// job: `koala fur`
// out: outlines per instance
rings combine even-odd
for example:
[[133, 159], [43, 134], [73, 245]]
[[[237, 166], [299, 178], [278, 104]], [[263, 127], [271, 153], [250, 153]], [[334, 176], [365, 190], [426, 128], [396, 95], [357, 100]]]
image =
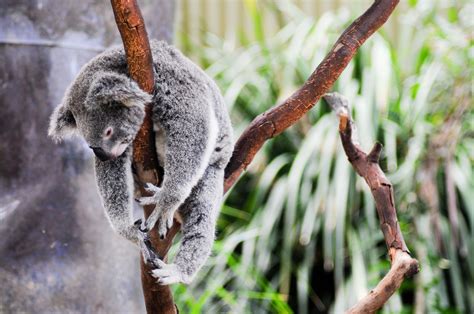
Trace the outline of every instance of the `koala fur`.
[[[95, 166], [97, 183], [106, 213], [113, 228], [121, 235], [144, 248], [140, 227], [150, 231], [156, 223], [159, 234], [164, 237], [173, 220], [174, 212], [178, 210], [183, 220], [182, 226], [183, 238], [174, 262], [170, 266], [158, 260], [158, 268], [152, 271], [162, 285], [177, 282], [189, 283], [210, 254], [214, 238], [215, 225], [223, 193], [224, 169], [230, 158], [233, 148], [232, 129], [224, 101], [216, 84], [200, 69], [176, 49], [163, 42], [154, 41], [151, 45], [154, 63], [155, 91], [153, 96], [142, 91], [135, 82], [128, 77], [125, 53], [121, 48], [110, 49], [97, 56], [84, 66], [75, 80], [68, 89], [62, 103], [53, 111], [48, 134], [57, 141], [69, 135], [77, 134], [82, 135], [95, 154]], [[132, 143], [144, 118], [144, 107], [146, 103], [152, 104], [157, 153], [160, 163], [164, 169], [164, 177], [161, 187], [147, 184], [147, 190], [154, 193], [152, 197], [144, 197], [139, 200], [140, 205], [157, 204], [154, 211], [142, 226], [134, 225], [132, 214], [134, 187], [131, 167]]]

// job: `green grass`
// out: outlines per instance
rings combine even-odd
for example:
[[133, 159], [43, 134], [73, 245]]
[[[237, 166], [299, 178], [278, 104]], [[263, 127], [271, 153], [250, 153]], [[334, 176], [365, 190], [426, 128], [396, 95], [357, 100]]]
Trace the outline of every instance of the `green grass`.
[[[350, 100], [362, 147], [369, 150], [376, 140], [384, 144], [384, 155], [380, 163], [394, 185], [399, 221], [409, 248], [422, 265], [420, 274], [405, 283], [384, 307], [384, 312], [410, 312], [416, 309], [431, 313], [474, 312], [474, 284], [474, 185], [473, 166], [474, 154], [472, 100], [472, 25], [467, 2], [429, 1], [410, 1], [405, 11], [399, 13], [402, 20], [397, 38], [387, 37], [382, 30], [368, 40], [338, 80], [334, 88]], [[389, 267], [387, 254], [371, 194], [364, 181], [355, 175], [342, 149], [337, 131], [337, 120], [324, 103], [318, 103], [308, 115], [281, 135], [265, 144], [245, 174], [227, 197], [221, 213], [213, 255], [189, 290], [182, 286], [175, 287], [176, 300], [182, 312], [282, 313], [341, 312], [369, 291], [383, 276]], [[255, 116], [281, 101], [304, 82], [354, 16], [346, 11], [330, 12], [315, 20], [292, 7], [278, 7], [284, 22], [276, 36], [266, 37], [262, 24], [260, 2], [246, 1], [254, 26], [256, 42], [244, 42], [240, 48], [229, 48], [225, 40], [209, 34], [206, 47], [194, 47], [207, 71], [219, 84], [231, 112], [237, 137]]]

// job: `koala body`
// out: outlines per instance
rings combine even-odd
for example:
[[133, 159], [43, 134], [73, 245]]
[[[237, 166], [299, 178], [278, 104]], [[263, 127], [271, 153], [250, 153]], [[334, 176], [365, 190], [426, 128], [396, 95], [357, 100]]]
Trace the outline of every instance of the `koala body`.
[[[182, 219], [182, 242], [173, 264], [167, 265], [159, 260], [159, 269], [152, 270], [160, 283], [189, 282], [204, 263], [210, 253], [214, 239], [215, 225], [222, 197], [224, 169], [230, 158], [233, 148], [232, 129], [224, 101], [216, 84], [200, 69], [176, 49], [163, 42], [153, 41], [151, 45], [154, 63], [155, 83], [154, 96], [142, 91], [135, 82], [128, 77], [126, 57], [122, 48], [109, 49], [94, 58], [82, 68], [78, 76], [68, 89], [62, 103], [55, 109], [51, 117], [49, 135], [57, 140], [72, 134], [81, 134], [96, 155], [95, 166], [97, 183], [106, 213], [113, 228], [121, 235], [143, 248], [143, 235], [139, 229], [151, 230], [156, 222], [159, 235], [164, 237], [173, 220], [174, 213], [178, 210]], [[134, 225], [132, 214], [134, 187], [131, 163], [132, 153], [132, 143], [142, 123], [144, 116], [144, 107], [149, 102], [152, 106], [158, 160], [164, 169], [164, 177], [161, 187], [147, 185], [147, 190], [154, 193], [152, 197], [144, 197], [139, 200], [141, 205], [156, 204], [156, 208], [142, 226]]]

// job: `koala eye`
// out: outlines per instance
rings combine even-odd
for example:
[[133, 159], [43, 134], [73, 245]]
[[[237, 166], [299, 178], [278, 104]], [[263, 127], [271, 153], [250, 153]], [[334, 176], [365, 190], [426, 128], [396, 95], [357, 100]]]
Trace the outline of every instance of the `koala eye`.
[[107, 127], [105, 131], [104, 132], [104, 137], [106, 138], [110, 138], [113, 133], [113, 131], [112, 127]]

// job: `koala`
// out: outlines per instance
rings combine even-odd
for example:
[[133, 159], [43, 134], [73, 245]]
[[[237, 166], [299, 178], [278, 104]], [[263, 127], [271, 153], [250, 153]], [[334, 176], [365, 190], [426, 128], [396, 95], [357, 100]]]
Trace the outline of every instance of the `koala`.
[[[107, 216], [112, 226], [119, 234], [141, 247], [142, 251], [148, 249], [143, 231], [151, 230], [156, 224], [159, 235], [164, 238], [173, 221], [176, 210], [181, 217], [183, 238], [173, 264], [166, 264], [159, 259], [154, 261], [156, 268], [151, 271], [160, 284], [189, 283], [204, 263], [210, 254], [214, 238], [216, 221], [221, 203], [223, 191], [224, 169], [230, 159], [233, 148], [232, 128], [222, 95], [213, 80], [175, 48], [162, 41], [152, 41], [151, 46], [154, 63], [155, 90], [153, 95], [146, 94], [128, 75], [126, 57], [122, 48], [113, 48], [100, 54], [86, 64], [67, 90], [62, 102], [52, 113], [48, 133], [56, 142], [72, 135], [81, 135], [95, 154], [95, 171], [98, 188]], [[161, 187], [147, 184], [146, 188], [153, 196], [137, 199], [140, 205], [156, 204], [155, 209], [146, 221], [133, 224], [133, 206], [135, 189], [132, 170], [132, 143], [143, 121], [145, 114], [144, 107], [148, 102], [152, 107], [152, 116], [158, 160], [165, 172]], [[153, 252], [141, 252], [147, 257]]]

